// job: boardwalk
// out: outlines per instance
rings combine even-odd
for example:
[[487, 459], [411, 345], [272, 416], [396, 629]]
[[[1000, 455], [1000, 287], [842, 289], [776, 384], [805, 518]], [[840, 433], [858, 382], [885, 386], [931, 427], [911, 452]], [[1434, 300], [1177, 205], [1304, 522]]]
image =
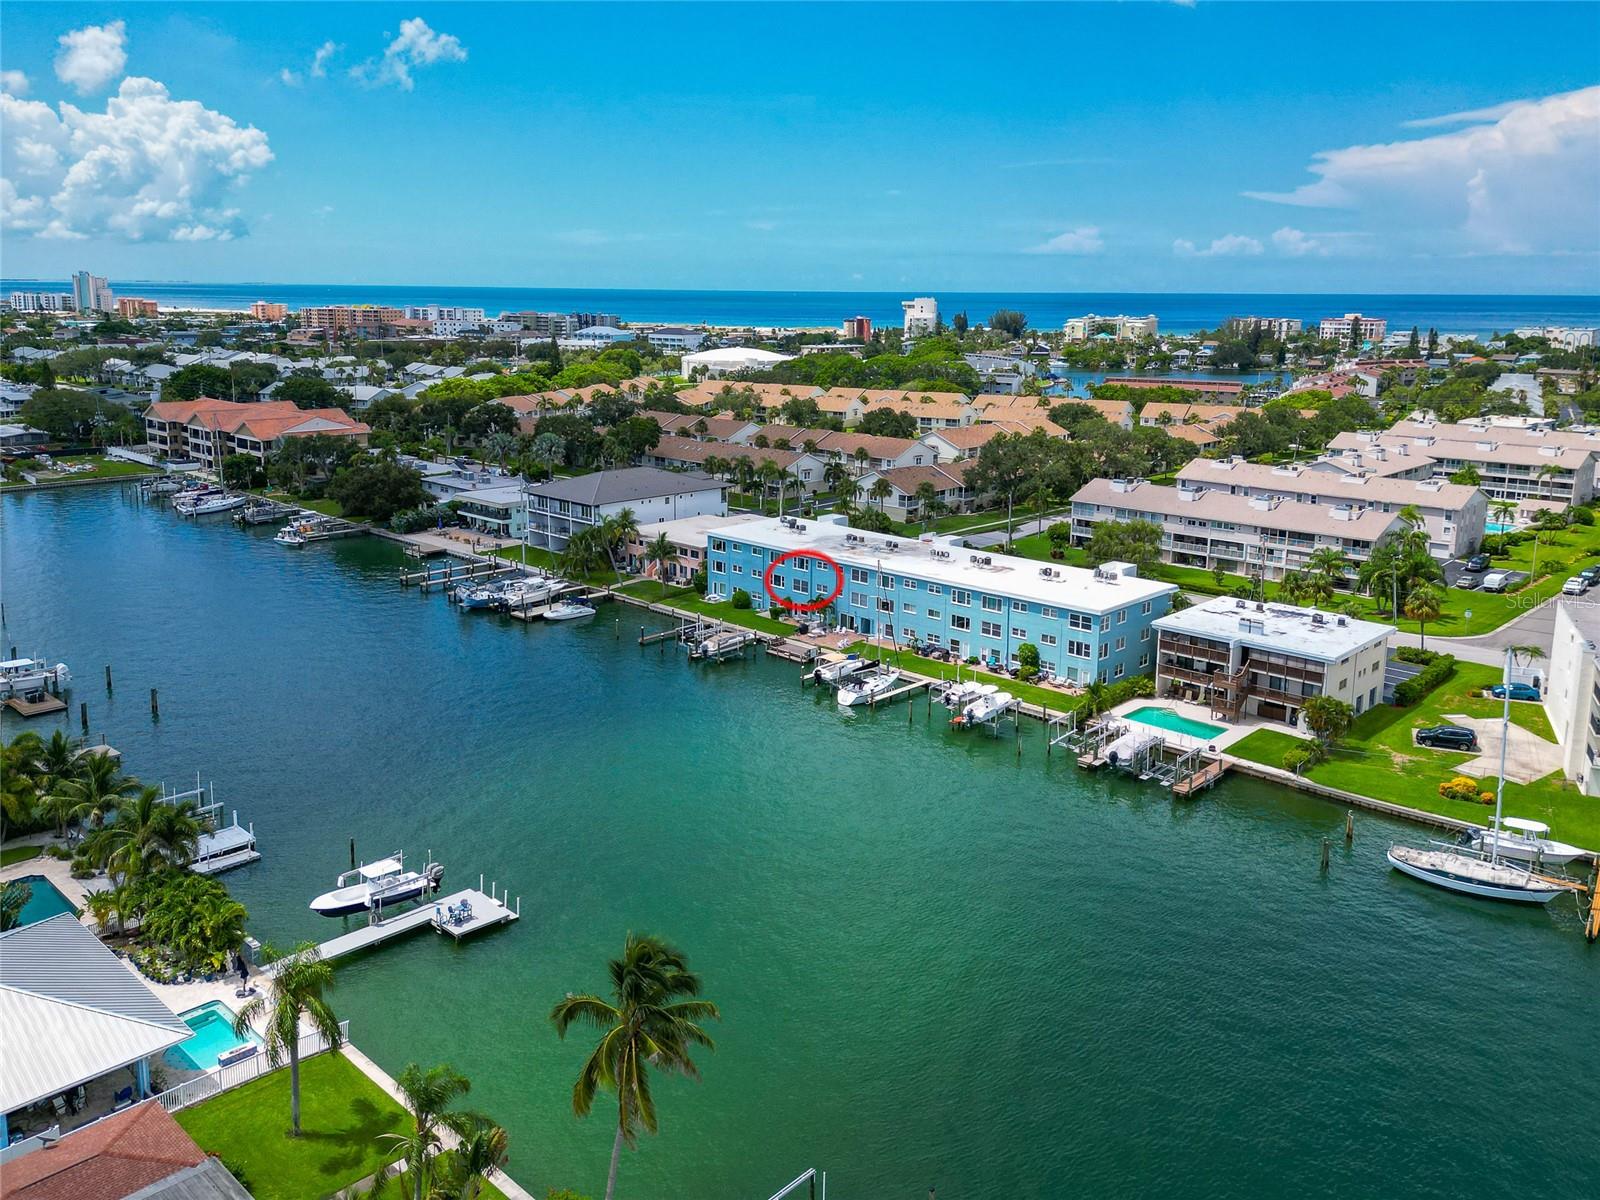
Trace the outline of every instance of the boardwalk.
[[[478, 889], [467, 889], [426, 902], [399, 915], [370, 924], [333, 938], [317, 947], [323, 960], [332, 960], [382, 944], [425, 927], [432, 927], [458, 940], [482, 930], [519, 919], [519, 913], [499, 899]], [[437, 916], [465, 902], [469, 905], [472, 917], [458, 925], [435, 920]], [[264, 971], [270, 975], [274, 968], [269, 965]]]

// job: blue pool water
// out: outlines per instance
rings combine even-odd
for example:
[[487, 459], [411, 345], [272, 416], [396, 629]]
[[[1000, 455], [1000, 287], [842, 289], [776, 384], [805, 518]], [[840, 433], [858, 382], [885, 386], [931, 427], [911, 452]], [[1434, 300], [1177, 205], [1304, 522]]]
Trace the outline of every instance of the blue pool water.
[[1487, 533], [1497, 534], [1510, 532], [1515, 529], [1515, 525], [1511, 524], [1488, 522], [1485, 527]]
[[1225, 727], [1186, 718], [1174, 710], [1157, 706], [1144, 706], [1124, 714], [1127, 719], [1173, 732], [1181, 733], [1201, 739], [1213, 738], [1227, 731]]
[[216, 1067], [220, 1056], [237, 1047], [252, 1042], [260, 1045], [260, 1039], [252, 1032], [247, 1039], [237, 1036], [233, 1029], [234, 1014], [221, 1002], [211, 1002], [181, 1014], [184, 1022], [195, 1031], [192, 1037], [167, 1051], [165, 1058], [172, 1066], [194, 1070], [209, 1070]]
[[25, 876], [17, 881], [29, 886], [32, 895], [20, 911], [19, 925], [28, 925], [61, 914], [75, 914], [76, 910], [69, 900], [44, 876]]

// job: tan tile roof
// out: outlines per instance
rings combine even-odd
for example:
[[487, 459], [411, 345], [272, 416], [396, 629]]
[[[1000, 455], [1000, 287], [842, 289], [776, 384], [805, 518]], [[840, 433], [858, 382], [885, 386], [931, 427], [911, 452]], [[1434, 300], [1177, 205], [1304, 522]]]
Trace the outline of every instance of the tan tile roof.
[[922, 483], [927, 482], [932, 484], [937, 492], [960, 490], [965, 487], [965, 477], [975, 464], [969, 461], [963, 461], [935, 466], [912, 466], [886, 469], [875, 473], [907, 496], [914, 495]]
[[1269, 508], [1257, 507], [1249, 497], [1208, 489], [1198, 489], [1200, 494], [1188, 499], [1175, 487], [1159, 486], [1140, 480], [1131, 491], [1118, 492], [1110, 479], [1093, 479], [1072, 496], [1073, 503], [1088, 503], [1163, 516], [1190, 517], [1254, 527], [1348, 538], [1373, 543], [1400, 520], [1397, 513], [1385, 513], [1374, 507], [1352, 509], [1349, 520], [1333, 516], [1331, 505], [1284, 500]]
[[747, 459], [758, 464], [765, 461], [771, 461], [786, 469], [793, 466], [803, 455], [799, 452], [729, 443], [700, 441], [695, 439], [664, 435], [653, 450], [648, 453], [666, 461], [702, 464], [710, 457], [726, 460]]

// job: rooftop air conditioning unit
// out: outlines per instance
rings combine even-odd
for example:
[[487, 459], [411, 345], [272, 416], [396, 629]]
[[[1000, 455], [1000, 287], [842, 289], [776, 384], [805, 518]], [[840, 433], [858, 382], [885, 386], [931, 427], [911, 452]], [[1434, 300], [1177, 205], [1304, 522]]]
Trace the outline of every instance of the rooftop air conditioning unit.
[[1236, 599], [1236, 609], [1242, 610], [1246, 608], [1246, 600], [1242, 599]]
[[797, 531], [803, 532], [806, 531], [807, 527], [804, 523], [797, 523], [795, 527]]
[[1340, 627], [1348, 627], [1348, 621], [1346, 617], [1342, 615], [1336, 617], [1336, 624]]
[[974, 564], [978, 564], [980, 560], [979, 556], [975, 554], [971, 554], [969, 557], [969, 563]]
[[1042, 578], [1050, 578], [1052, 574], [1051, 568], [1045, 567], [1040, 569], [1039, 573]]
[[986, 554], [982, 559], [982, 564], [986, 566], [992, 566], [993, 562], [992, 556]]

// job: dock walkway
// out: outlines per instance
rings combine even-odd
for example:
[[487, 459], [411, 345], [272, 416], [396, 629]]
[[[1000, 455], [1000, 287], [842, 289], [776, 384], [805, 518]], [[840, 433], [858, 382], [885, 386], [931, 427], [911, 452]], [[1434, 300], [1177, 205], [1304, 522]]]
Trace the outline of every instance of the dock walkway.
[[[519, 912], [494, 896], [475, 888], [469, 888], [444, 897], [436, 897], [396, 916], [382, 919], [324, 942], [318, 948], [322, 960], [333, 960], [386, 942], [425, 927], [431, 927], [459, 941], [474, 933], [519, 919]], [[466, 921], [455, 925], [435, 917], [464, 902], [468, 903], [472, 916]], [[270, 965], [265, 970], [270, 974], [274, 968]]]

